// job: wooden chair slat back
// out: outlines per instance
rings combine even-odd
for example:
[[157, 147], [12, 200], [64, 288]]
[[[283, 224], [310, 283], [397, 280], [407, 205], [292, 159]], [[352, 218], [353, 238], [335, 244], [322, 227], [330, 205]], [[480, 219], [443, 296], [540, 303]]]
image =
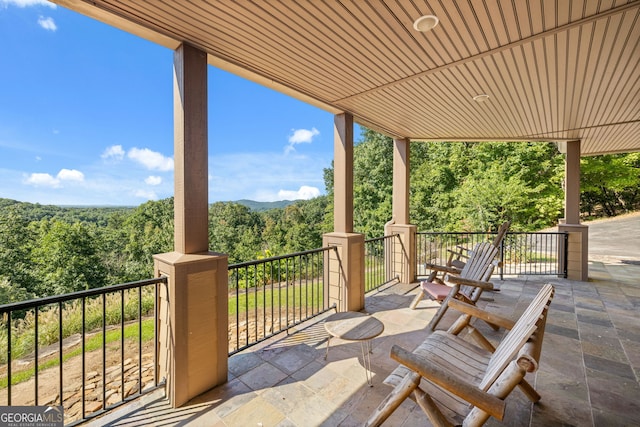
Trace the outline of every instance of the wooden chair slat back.
[[527, 341], [531, 337], [538, 327], [544, 327], [548, 307], [553, 297], [554, 289], [552, 285], [546, 283], [514, 325], [497, 347], [490, 360], [484, 378], [478, 387], [486, 391], [493, 383]]

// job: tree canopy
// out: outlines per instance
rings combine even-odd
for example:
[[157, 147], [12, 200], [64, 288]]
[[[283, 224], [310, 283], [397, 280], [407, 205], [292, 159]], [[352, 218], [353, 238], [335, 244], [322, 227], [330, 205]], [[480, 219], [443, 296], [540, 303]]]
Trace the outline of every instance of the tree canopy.
[[[174, 250], [173, 198], [145, 203], [137, 207], [62, 207], [25, 203], [0, 198], [0, 303], [4, 303], [149, 278], [153, 275], [153, 255]], [[563, 213], [563, 195], [564, 159], [552, 143], [443, 143], [411, 142], [410, 147], [410, 220], [420, 231], [474, 231], [494, 229], [506, 219], [512, 222], [511, 230], [532, 231], [556, 224]], [[322, 247], [322, 235], [333, 230], [333, 169], [328, 167], [324, 172], [327, 195], [295, 202], [264, 210], [251, 209], [246, 202], [216, 202], [209, 206], [209, 246], [211, 250], [228, 254], [230, 264]], [[369, 238], [382, 237], [385, 223], [391, 219], [392, 205], [393, 140], [367, 128], [354, 148], [354, 229]], [[640, 153], [633, 153], [581, 158], [581, 199], [583, 216], [612, 216], [640, 208]]]

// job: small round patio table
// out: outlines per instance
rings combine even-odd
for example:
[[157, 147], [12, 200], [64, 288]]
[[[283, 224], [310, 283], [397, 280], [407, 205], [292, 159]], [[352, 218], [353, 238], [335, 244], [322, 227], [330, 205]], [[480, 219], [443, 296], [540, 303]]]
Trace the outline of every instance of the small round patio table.
[[383, 323], [374, 317], [364, 313], [358, 312], [348, 311], [333, 314], [326, 318], [324, 326], [329, 335], [325, 357], [325, 361], [328, 355], [331, 337], [336, 337], [348, 341], [360, 341], [367, 382], [369, 386], [372, 386], [371, 360], [370, 361], [371, 345], [371, 340], [379, 335], [384, 331], [384, 327]]

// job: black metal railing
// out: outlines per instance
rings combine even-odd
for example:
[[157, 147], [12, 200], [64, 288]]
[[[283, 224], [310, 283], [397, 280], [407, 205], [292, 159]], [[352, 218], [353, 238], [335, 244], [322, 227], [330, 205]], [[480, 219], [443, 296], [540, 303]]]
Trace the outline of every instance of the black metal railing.
[[[508, 232], [501, 245], [499, 255], [502, 265], [499, 271], [501, 280], [505, 275], [555, 275], [563, 277], [567, 277], [566, 264], [568, 241], [568, 234], [564, 232], [538, 232], [534, 233], [518, 232]], [[425, 269], [425, 263], [431, 263], [445, 265], [448, 261], [452, 251], [459, 252], [461, 247], [469, 249], [480, 242], [493, 240], [496, 233], [480, 232], [418, 232], [416, 239], [416, 259], [418, 276], [423, 276], [429, 274]]]
[[66, 425], [74, 425], [95, 417], [160, 386], [157, 369], [157, 313], [156, 304], [159, 284], [167, 284], [166, 278], [157, 278], [4, 305], [0, 306], [0, 405], [27, 406], [50, 405], [63, 407]]
[[332, 308], [328, 302], [328, 276], [330, 259], [329, 252], [336, 251], [334, 246], [230, 265], [228, 269], [229, 305], [229, 354], [231, 355], [292, 327]]
[[400, 244], [398, 234], [365, 240], [365, 292], [369, 292], [387, 284], [395, 280], [399, 280], [399, 273], [395, 267], [403, 265], [396, 262], [396, 252], [397, 248]]

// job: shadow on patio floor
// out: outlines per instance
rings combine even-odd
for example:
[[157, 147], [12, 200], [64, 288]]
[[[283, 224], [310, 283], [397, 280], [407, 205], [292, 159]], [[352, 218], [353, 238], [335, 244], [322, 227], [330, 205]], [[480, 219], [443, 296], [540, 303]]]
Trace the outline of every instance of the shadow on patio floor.
[[[372, 366], [374, 387], [367, 386], [359, 343], [333, 339], [328, 360], [324, 360], [327, 338], [322, 322], [330, 313], [301, 325], [290, 335], [283, 334], [229, 358], [229, 382], [202, 395], [177, 410], [171, 410], [161, 394], [146, 396], [134, 404], [93, 421], [88, 425], [137, 426], [183, 426], [342, 426], [361, 425], [392, 388], [381, 382], [397, 364], [388, 355], [393, 343], [411, 350], [424, 339], [426, 326], [435, 312], [435, 303], [423, 300], [415, 311], [407, 308], [416, 291], [414, 285], [396, 284], [382, 291], [369, 294], [366, 299], [366, 310], [384, 323], [385, 332], [373, 340]], [[518, 389], [507, 400], [507, 411], [504, 424], [492, 419], [486, 425], [543, 426], [564, 425], [597, 426], [640, 424], [640, 318], [637, 313], [640, 308], [640, 267], [634, 263], [608, 263], [590, 262], [590, 282], [579, 282], [553, 277], [516, 277], [499, 282], [501, 291], [492, 294], [478, 305], [514, 318], [521, 312], [541, 286], [548, 282], [556, 286], [556, 295], [551, 305], [539, 371], [530, 381], [543, 397], [538, 404], [532, 405]], [[407, 399], [386, 422], [390, 426], [428, 425], [426, 417], [413, 401]], [[446, 328], [456, 315], [450, 309], [438, 328]], [[496, 340], [500, 338], [497, 332], [487, 331]]]

